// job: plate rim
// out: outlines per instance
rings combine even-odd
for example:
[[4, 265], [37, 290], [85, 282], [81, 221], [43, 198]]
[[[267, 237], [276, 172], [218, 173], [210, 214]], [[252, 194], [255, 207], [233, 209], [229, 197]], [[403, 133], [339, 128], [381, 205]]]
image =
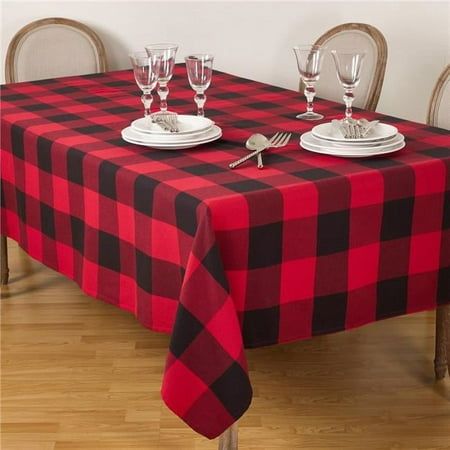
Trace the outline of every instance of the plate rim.
[[327, 136], [323, 134], [321, 135], [314, 133], [314, 130], [317, 130], [318, 127], [328, 126], [332, 126], [332, 122], [324, 122], [326, 123], [319, 124], [313, 127], [310, 131], [317, 137], [324, 140], [337, 142], [348, 143], [352, 143], [373, 142], [386, 140], [395, 135], [399, 133], [398, 129], [393, 125], [386, 123], [381, 122], [376, 126], [380, 125], [384, 127], [389, 127], [396, 131], [388, 136], [376, 138], [369, 138], [371, 137], [352, 139], [338, 138]]
[[126, 142], [135, 145], [161, 150], [180, 150], [192, 148], [215, 141], [221, 138], [223, 134], [222, 130], [218, 127], [220, 130], [219, 134], [212, 136], [208, 139], [200, 142], [182, 144], [178, 144], [169, 146], [159, 143], [152, 144], [148, 144], [128, 139], [122, 136], [122, 139]]
[[[179, 114], [178, 117], [188, 117], [203, 120], [209, 121], [209, 125], [200, 129], [192, 131], [186, 131], [177, 133], [177, 135], [193, 134], [198, 133], [205, 131], [216, 123], [207, 117], [204, 117], [186, 114]], [[163, 130], [157, 131], [144, 130], [141, 128], [136, 128], [135, 123], [146, 118], [142, 117], [132, 121], [129, 126], [138, 131], [145, 134], [152, 135], [168, 136], [172, 134], [170, 131]]]
[[[213, 125], [209, 131], [205, 132], [205, 136], [201, 139], [192, 140], [186, 141], [181, 141], [173, 142], [153, 140], [147, 141], [149, 140], [142, 140], [131, 138], [127, 138], [144, 145], [156, 145], [163, 146], [167, 147], [176, 146], [187, 144], [187, 145], [192, 144], [201, 144], [202, 142], [212, 138], [217, 135], [222, 135], [223, 131], [219, 126]], [[135, 132], [137, 132], [129, 126], [121, 130], [121, 134], [123, 138], [125, 132], [126, 134], [126, 130], [130, 129]]]
[[375, 153], [355, 154], [347, 154], [343, 153], [331, 152], [325, 150], [323, 151], [316, 149], [303, 147], [301, 141], [299, 144], [302, 149], [315, 153], [330, 156], [340, 157], [347, 158], [367, 158], [386, 155], [392, 153], [394, 153], [402, 149], [406, 146], [406, 142], [404, 140], [398, 144], [390, 149]]
[[[382, 144], [378, 146], [364, 146], [364, 143], [358, 146], [352, 145], [354, 146], [346, 147], [330, 148], [333, 152], [334, 150], [339, 151], [345, 150], [354, 151], [359, 151], [366, 152], [370, 153], [377, 150], [377, 149], [382, 150], [382, 149], [405, 141], [405, 137], [402, 133], [397, 133], [393, 139], [398, 137], [398, 142], [386, 143]], [[301, 134], [301, 140], [304, 139], [303, 136], [309, 137], [310, 136], [316, 139], [320, 139], [313, 135], [311, 131]], [[337, 144], [335, 142], [325, 141], [325, 143], [332, 146]], [[321, 147], [314, 143], [307, 143], [307, 145], [312, 145], [317, 147]], [[326, 148], [325, 146], [322, 147]]]

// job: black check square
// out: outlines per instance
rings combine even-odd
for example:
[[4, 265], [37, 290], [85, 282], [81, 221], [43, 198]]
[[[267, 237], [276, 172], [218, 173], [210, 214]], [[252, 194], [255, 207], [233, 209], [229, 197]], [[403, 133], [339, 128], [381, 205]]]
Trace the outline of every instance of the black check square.
[[377, 320], [390, 317], [397, 315], [406, 313], [407, 307], [407, 293], [408, 277], [399, 277], [378, 282], [377, 287], [377, 299], [376, 314]]
[[80, 128], [75, 128], [75, 132], [76, 131], [83, 134], [89, 134], [87, 135], [99, 133], [106, 132], [110, 131], [110, 129], [104, 126], [100, 125], [88, 125], [90, 126], [78, 127]]
[[16, 195], [17, 213], [22, 222], [26, 223], [26, 201], [25, 194], [21, 191], [18, 189], [16, 189]]
[[67, 113], [65, 114], [60, 114], [52, 116], [49, 116], [48, 119], [54, 122], [60, 123], [68, 121], [74, 121], [82, 119], [78, 116], [73, 114]]
[[76, 92], [80, 91], [79, 90], [79, 88], [72, 86], [67, 86], [65, 87], [59, 88], [52, 90], [56, 93], [61, 94], [68, 94]]
[[135, 256], [136, 254], [136, 281], [139, 287], [148, 293], [152, 293], [152, 258], [146, 254], [136, 249]]
[[313, 320], [312, 327], [313, 335], [315, 335], [339, 331], [345, 329], [345, 324], [347, 305], [347, 293], [339, 293], [325, 296], [316, 297], [314, 301]]
[[114, 81], [106, 82], [105, 85], [111, 87], [117, 87], [130, 86], [135, 84], [133, 83], [128, 81], [122, 80], [118, 80]]
[[251, 388], [248, 382], [248, 375], [237, 362], [233, 362], [229, 368], [211, 385], [211, 389], [233, 418], [237, 419], [245, 412], [247, 405], [242, 403], [242, 399], [248, 398], [252, 395]]
[[14, 124], [11, 128], [11, 141], [12, 153], [18, 158], [24, 160], [24, 129]]
[[2, 95], [1, 99], [4, 101], [12, 102], [13, 101], [18, 101], [28, 99], [30, 97], [24, 94], [8, 94], [6, 95]]
[[196, 232], [198, 224], [197, 221], [197, 208], [201, 201], [195, 197], [186, 193], [182, 192], [178, 194], [175, 200], [175, 211], [176, 217], [177, 227], [185, 232], [190, 235], [194, 236]]
[[223, 93], [216, 93], [215, 96], [217, 98], [226, 100], [227, 99], [234, 99], [243, 97], [243, 95], [239, 93], [235, 92], [225, 92]]
[[84, 222], [76, 217], [72, 216], [70, 218], [71, 225], [72, 247], [78, 251], [82, 254], [84, 250], [84, 239], [85, 229]]
[[36, 104], [24, 105], [22, 108], [28, 111], [33, 112], [43, 111], [44, 110], [51, 109], [54, 107], [53, 106], [48, 104], [42, 103], [34, 103]]
[[349, 247], [349, 211], [345, 210], [318, 215], [317, 254], [320, 256], [339, 252], [347, 250]]
[[246, 120], [239, 120], [232, 123], [231, 125], [237, 128], [249, 128], [251, 129], [258, 128], [264, 125], [263, 123], [257, 122], [253, 120], [248, 119]]
[[248, 265], [250, 269], [254, 269], [272, 266], [282, 263], [282, 254], [283, 226], [282, 222], [277, 222], [275, 223], [251, 227], [249, 233], [249, 248]]
[[170, 350], [176, 357], [180, 357], [197, 336], [204, 328], [201, 322], [200, 322], [180, 303], [178, 307], [176, 321], [184, 325], [181, 327], [174, 327], [170, 344]]
[[185, 167], [183, 170], [194, 175], [201, 176], [210, 175], [223, 172], [226, 170], [216, 165], [212, 164], [204, 163], [206, 164], [200, 164], [193, 166]]
[[41, 224], [42, 232], [47, 236], [53, 239], [55, 238], [55, 229], [54, 214], [54, 210], [50, 207], [44, 203], [40, 203], [40, 208]]
[[101, 194], [112, 199], [116, 199], [116, 173], [120, 170], [120, 166], [116, 165], [109, 161], [103, 161], [99, 167], [99, 190]]
[[108, 101], [108, 99], [104, 97], [91, 95], [93, 96], [85, 97], [77, 99], [77, 101], [86, 104], [92, 104], [106, 102]]
[[159, 182], [147, 176], [143, 175], [139, 175], [135, 180], [134, 187], [134, 206], [136, 210], [146, 215], [150, 216], [152, 215], [154, 190], [155, 190], [159, 183]]
[[84, 181], [83, 172], [83, 162], [85, 155], [85, 153], [79, 150], [71, 148], [67, 151], [67, 170], [68, 178], [70, 181], [83, 186], [83, 179]]
[[260, 101], [262, 102], [256, 102], [250, 103], [247, 105], [246, 106], [253, 109], [260, 110], [265, 110], [274, 108], [279, 107], [279, 104], [275, 103], [266, 102]]
[[240, 181], [229, 183], [224, 184], [224, 187], [239, 193], [243, 193], [251, 191], [267, 189], [271, 187], [270, 186], [259, 181], [255, 180], [244, 180]]
[[337, 174], [328, 170], [320, 168], [314, 168], [316, 169], [311, 169], [295, 172], [291, 174], [294, 175], [294, 176], [311, 181], [312, 181], [329, 178], [338, 176]]
[[[421, 151], [421, 153], [426, 155], [429, 156], [440, 159], [447, 157], [447, 158], [450, 157], [450, 148], [445, 148], [441, 147], [443, 148], [432, 148]], [[448, 130], [447, 133], [448, 135]]]
[[99, 265], [117, 272], [120, 272], [121, 265], [120, 260], [120, 245], [119, 238], [106, 232], [100, 231], [98, 233], [98, 255]]
[[279, 330], [279, 326], [280, 306], [274, 306], [273, 307], [247, 311], [244, 312], [243, 325], [243, 332], [244, 346], [247, 348], [251, 348], [253, 343], [268, 345], [274, 344], [278, 342]]
[[383, 206], [383, 214], [382, 221], [381, 238], [383, 241], [410, 236], [413, 216], [414, 200], [413, 198], [406, 198], [402, 199], [398, 199], [385, 202]]
[[450, 301], [450, 266], [446, 267], [440, 269], [438, 275], [438, 281], [437, 300], [438, 304], [442, 304], [446, 303]]
[[129, 113], [136, 112], [136, 109], [132, 108], [128, 106], [114, 106], [116, 107], [106, 108], [105, 111], [111, 114], [124, 114]]

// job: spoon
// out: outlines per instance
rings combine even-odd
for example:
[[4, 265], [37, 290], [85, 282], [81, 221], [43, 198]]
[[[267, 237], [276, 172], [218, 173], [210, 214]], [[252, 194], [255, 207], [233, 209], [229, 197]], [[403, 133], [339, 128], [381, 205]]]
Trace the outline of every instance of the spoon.
[[[260, 150], [258, 149], [266, 148], [270, 146], [270, 142], [269, 141], [264, 135], [258, 133], [251, 136], [250, 136], [248, 140], [246, 142], [246, 148], [251, 151]], [[258, 169], [262, 169], [264, 167], [263, 165], [262, 156], [260, 152], [257, 156], [257, 165]]]

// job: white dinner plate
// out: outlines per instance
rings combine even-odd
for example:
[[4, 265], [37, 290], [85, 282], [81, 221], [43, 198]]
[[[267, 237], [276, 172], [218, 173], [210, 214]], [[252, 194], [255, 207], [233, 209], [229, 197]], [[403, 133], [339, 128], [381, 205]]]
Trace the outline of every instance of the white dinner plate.
[[397, 128], [389, 124], [379, 123], [369, 132], [369, 135], [364, 138], [352, 139], [345, 139], [342, 135], [331, 122], [320, 124], [312, 128], [312, 134], [317, 137], [326, 140], [356, 144], [365, 142], [382, 141], [391, 138], [397, 134], [398, 132]]
[[217, 140], [222, 136], [222, 130], [218, 127], [214, 125], [209, 131], [203, 134], [195, 140], [187, 140], [183, 142], [174, 142], [166, 143], [168, 142], [151, 141], [147, 139], [143, 140], [142, 139], [143, 134], [138, 132], [130, 127], [125, 128], [122, 132], [122, 137], [125, 141], [130, 143], [162, 150], [176, 150], [192, 148], [197, 146]]
[[157, 124], [153, 123], [149, 118], [145, 117], [135, 120], [131, 123], [131, 127], [140, 132], [153, 135], [168, 136], [200, 133], [206, 131], [214, 125], [214, 122], [205, 117], [189, 115], [178, 115], [177, 119], [179, 130], [177, 133], [171, 133], [170, 131], [164, 130]]
[[304, 137], [307, 133], [306, 133], [301, 136], [300, 145], [303, 149], [313, 152], [328, 155], [347, 158], [364, 158], [383, 155], [398, 151], [405, 147], [405, 141], [402, 139], [393, 144], [387, 145], [382, 148], [372, 148], [369, 150], [360, 150], [353, 148], [338, 148], [340, 149], [314, 145], [308, 138], [308, 136]]
[[377, 142], [376, 144], [363, 142], [358, 145], [350, 145], [339, 142], [329, 141], [318, 138], [311, 133], [313, 132], [307, 132], [302, 135], [302, 141], [309, 145], [328, 149], [337, 152], [342, 151], [360, 153], [373, 153], [398, 144], [404, 141], [404, 136], [399, 133], [389, 139]]

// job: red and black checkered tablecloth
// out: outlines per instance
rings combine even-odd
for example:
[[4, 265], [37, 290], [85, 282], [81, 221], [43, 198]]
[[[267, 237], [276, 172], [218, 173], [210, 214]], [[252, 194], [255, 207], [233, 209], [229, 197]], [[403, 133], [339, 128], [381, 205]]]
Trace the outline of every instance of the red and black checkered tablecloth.
[[[304, 97], [294, 92], [215, 71], [205, 112], [223, 128], [223, 139], [188, 151], [160, 151], [124, 143], [119, 131], [142, 114], [138, 89], [129, 70], [104, 74], [47, 80], [3, 86], [1, 103], [2, 197], [2, 232], [17, 241], [33, 257], [76, 281], [86, 293], [130, 311], [148, 328], [173, 334], [161, 391], [166, 404], [195, 430], [213, 439], [246, 412], [252, 397], [244, 348], [280, 343], [346, 329], [393, 316], [429, 309], [450, 301], [450, 137], [446, 131], [386, 116], [364, 113], [368, 119], [377, 117], [398, 127], [408, 141], [405, 149], [389, 157], [366, 159], [342, 159], [310, 153], [299, 148], [299, 136], [313, 125], [295, 120], [295, 114], [304, 108]], [[246, 153], [242, 143], [256, 131], [270, 136], [279, 130], [295, 133], [289, 146], [265, 153], [265, 170], [258, 170], [253, 161], [232, 172], [227, 164]], [[184, 66], [177, 66], [168, 103], [178, 113], [193, 113], [195, 109]], [[328, 121], [343, 114], [343, 105], [317, 100], [316, 108]]]

